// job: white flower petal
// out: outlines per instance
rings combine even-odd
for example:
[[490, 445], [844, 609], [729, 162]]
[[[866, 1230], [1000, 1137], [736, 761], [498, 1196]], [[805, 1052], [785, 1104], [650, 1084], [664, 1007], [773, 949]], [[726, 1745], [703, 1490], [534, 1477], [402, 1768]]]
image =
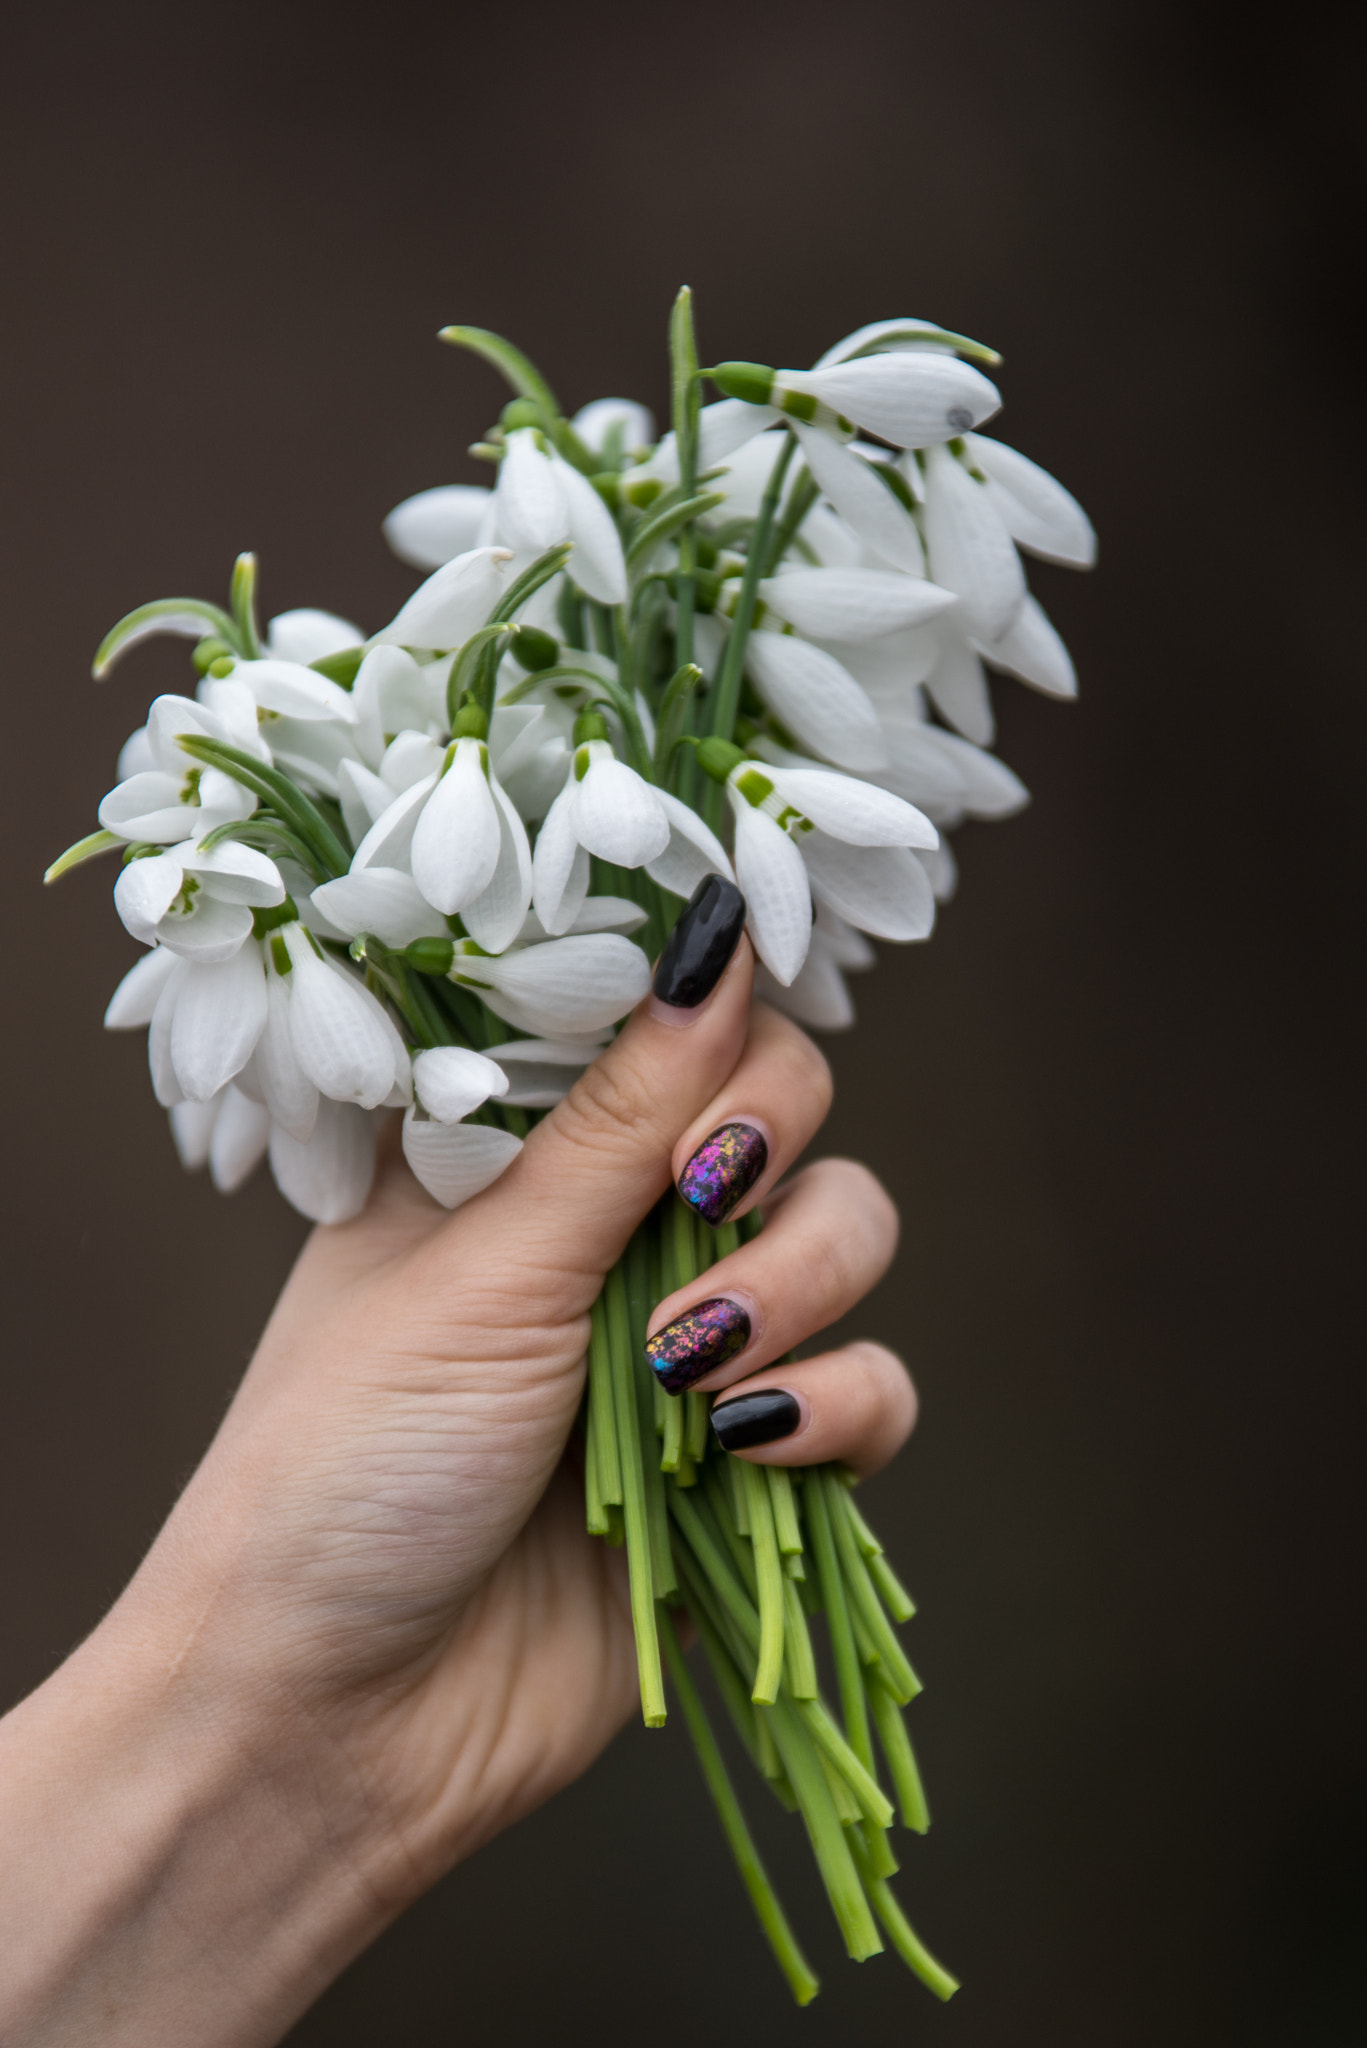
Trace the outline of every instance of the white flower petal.
[[1068, 699], [1077, 696], [1076, 672], [1067, 648], [1038, 602], [1029, 595], [1008, 632], [998, 642], [981, 644], [978, 651], [991, 666], [1001, 669], [1047, 694]]
[[316, 956], [300, 925], [285, 928], [285, 938], [293, 965], [290, 981], [288, 1014], [291, 1043], [301, 1068], [323, 1095], [371, 1109], [383, 1102], [396, 1082], [392, 1029], [379, 1003], [359, 981]]
[[499, 816], [485, 771], [486, 749], [481, 742], [467, 737], [456, 742], [453, 759], [424, 806], [413, 835], [410, 858], [415, 881], [428, 901], [447, 915], [460, 911], [489, 886], [499, 861], [501, 841]]
[[924, 623], [957, 602], [954, 594], [922, 579], [883, 570], [853, 568], [796, 569], [760, 583], [759, 594], [763, 602], [806, 635], [821, 640], [866, 641]]
[[402, 1135], [403, 1151], [416, 1178], [443, 1207], [452, 1210], [484, 1190], [506, 1170], [521, 1149], [522, 1141], [509, 1132], [487, 1126], [446, 1124], [419, 1118], [411, 1109], [405, 1116]]
[[616, 759], [608, 742], [599, 740], [588, 743], [589, 765], [578, 787], [574, 826], [580, 843], [601, 860], [626, 868], [636, 868], [664, 853], [670, 834], [669, 822], [654, 790], [633, 769]]
[[394, 792], [381, 778], [359, 762], [348, 759], [341, 762], [338, 773], [338, 794], [347, 831], [354, 845], [359, 845], [371, 827], [393, 801]]
[[460, 647], [486, 619], [497, 603], [503, 588], [502, 566], [511, 558], [507, 549], [485, 547], [469, 550], [438, 569], [407, 601], [390, 625], [373, 637], [373, 641], [437, 650]]
[[379, 768], [380, 779], [396, 794], [401, 794], [416, 783], [439, 775], [445, 763], [446, 745], [438, 742], [426, 731], [407, 729], [396, 734], [384, 752]]
[[[917, 316], [907, 316], [897, 319], [884, 319], [863, 325], [830, 347], [818, 360], [813, 368], [820, 369], [845, 361], [873, 342], [909, 330], [923, 330], [942, 331], [940, 323]], [[949, 345], [923, 341], [889, 339], [886, 344], [888, 349], [932, 347], [939, 353], [947, 352]]]
[[198, 877], [206, 889], [222, 901], [259, 907], [271, 907], [284, 901], [285, 889], [275, 862], [259, 850], [229, 841], [207, 851], [197, 846], [182, 850], [178, 855], [187, 874]]
[[920, 811], [891, 792], [855, 778], [814, 769], [774, 768], [770, 771], [777, 793], [824, 832], [855, 846], [934, 846], [939, 842], [935, 828]]
[[492, 960], [458, 955], [453, 971], [464, 981], [478, 987], [489, 1008], [521, 1030], [540, 1036], [581, 1036], [598, 1030], [625, 1015], [648, 992], [650, 970], [642, 950], [618, 934], [588, 934], [554, 939]]
[[950, 762], [961, 779], [962, 791], [958, 806], [965, 815], [980, 818], [1002, 818], [1016, 813], [1029, 802], [1029, 792], [1017, 776], [998, 758], [966, 740], [937, 728], [926, 728], [934, 745]]
[[450, 936], [444, 917], [427, 902], [413, 877], [403, 870], [370, 866], [324, 884], [312, 891], [312, 899], [335, 929], [349, 938], [371, 932], [387, 946], [399, 950], [418, 938]]
[[158, 946], [137, 961], [120, 982], [109, 1002], [103, 1021], [105, 1029], [122, 1030], [141, 1028], [149, 1025], [161, 993], [177, 964], [177, 955]]
[[585, 1067], [602, 1051], [601, 1043], [589, 1041], [530, 1039], [510, 1042], [497, 1046], [498, 1061], [511, 1083], [504, 1101], [510, 1106], [541, 1109], [552, 1107], [569, 1093]]
[[819, 488], [856, 535], [888, 563], [909, 576], [923, 579], [926, 569], [924, 552], [915, 521], [886, 485], [880, 482], [867, 461], [819, 429], [799, 425], [795, 428], [808, 468]]
[[353, 858], [350, 872], [354, 874], [370, 867], [396, 867], [408, 863], [415, 830], [429, 795], [436, 786], [437, 777], [433, 774], [417, 781], [397, 796], [362, 839]]
[[765, 1000], [810, 1029], [829, 1031], [848, 1029], [854, 1022], [854, 1008], [839, 967], [821, 941], [821, 934], [814, 932], [811, 948], [801, 970], [789, 987], [781, 985], [761, 963], [756, 973], [756, 992]]
[[122, 781], [101, 800], [97, 813], [100, 826], [129, 842], [174, 843], [189, 837], [197, 821], [195, 809], [184, 800], [187, 779], [154, 770], [137, 773]]
[[371, 727], [378, 739], [381, 752], [386, 742], [385, 738], [409, 730], [425, 732], [431, 713], [428, 683], [423, 669], [404, 648], [387, 644], [372, 647], [365, 657], [354, 680], [351, 696], [357, 726]]
[[622, 545], [613, 518], [592, 483], [558, 456], [551, 458], [561, 487], [566, 512], [568, 535], [575, 547], [567, 566], [568, 575], [596, 602], [614, 605], [626, 602], [627, 578]]
[[494, 509], [500, 538], [510, 547], [536, 557], [568, 536], [568, 509], [561, 476], [551, 458], [539, 449], [535, 429], [523, 428], [508, 434], [494, 495]]
[[120, 782], [130, 779], [135, 775], [155, 770], [157, 765], [145, 724], [135, 731], [124, 744], [119, 753], [117, 765], [117, 775]]
[[[736, 399], [726, 399], [700, 408], [697, 469], [703, 472], [725, 463], [728, 457], [783, 418], [775, 408], [755, 405]], [[678, 482], [679, 472], [676, 438], [672, 431], [664, 436], [640, 472], [627, 471], [627, 479], [638, 473], [652, 476], [667, 484]]]
[[179, 1087], [190, 1101], [206, 1101], [238, 1073], [253, 1053], [267, 1018], [266, 978], [259, 949], [254, 945], [242, 947], [228, 960], [210, 965], [190, 960], [176, 983], [176, 998], [170, 1033], [170, 1058]]
[[267, 647], [271, 657], [293, 664], [307, 665], [330, 656], [359, 646], [366, 636], [351, 622], [329, 612], [312, 608], [298, 608], [275, 616], [270, 620], [267, 631]]
[[278, 1125], [271, 1130], [270, 1163], [276, 1183], [290, 1204], [317, 1223], [336, 1224], [349, 1220], [363, 1209], [374, 1174], [375, 1119], [351, 1104], [324, 1100], [319, 1107], [318, 1121], [310, 1140], [304, 1145]]
[[478, 544], [480, 526], [490, 505], [492, 494], [485, 486], [451, 485], [427, 489], [399, 503], [383, 522], [384, 539], [397, 557], [415, 568], [432, 571]]
[[204, 966], [226, 963], [239, 952], [252, 933], [253, 919], [250, 907], [203, 893], [196, 897], [188, 914], [172, 910], [157, 927], [160, 943], [183, 958]]
[[969, 452], [975, 464], [988, 477], [994, 499], [1013, 540], [1033, 554], [1071, 567], [1090, 568], [1096, 561], [1097, 543], [1092, 524], [1076, 499], [1047, 472], [1014, 449], [994, 439], [974, 434], [967, 437]]
[[305, 665], [272, 658], [238, 662], [231, 679], [246, 685], [259, 707], [278, 715], [307, 722], [330, 719], [349, 726], [354, 723], [355, 711], [351, 695], [338, 684]]
[[655, 422], [650, 412], [643, 405], [624, 399], [606, 398], [590, 402], [574, 415], [571, 424], [581, 441], [597, 454], [602, 452], [612, 429], [620, 428], [619, 446], [627, 454], [652, 447], [656, 439]]
[[204, 1102], [185, 1101], [170, 1107], [169, 1118], [173, 1138], [182, 1166], [188, 1171], [199, 1171], [208, 1163], [212, 1139], [222, 1106], [221, 1098], [216, 1097]]
[[933, 851], [918, 851], [917, 858], [925, 869], [937, 904], [945, 903], [951, 900], [957, 888], [958, 872], [953, 853], [947, 841], [942, 841], [941, 846]]
[[413, 1082], [418, 1099], [431, 1117], [444, 1124], [457, 1123], [492, 1097], [502, 1097], [508, 1092], [508, 1078], [499, 1065], [475, 1051], [456, 1047], [440, 1047], [418, 1052], [412, 1062]]
[[807, 392], [873, 434], [901, 448], [923, 448], [949, 440], [982, 423], [1001, 407], [1000, 393], [983, 374], [955, 356], [925, 350], [897, 350], [837, 364], [812, 372], [780, 372], [783, 387]]
[[812, 915], [811, 894], [803, 862], [791, 838], [772, 820], [729, 791], [735, 818], [734, 858], [737, 883], [747, 900], [748, 928], [760, 958], [782, 985], [789, 986], [800, 970], [809, 946]]
[[546, 815], [537, 836], [532, 865], [532, 900], [536, 915], [544, 930], [553, 936], [566, 932], [586, 897], [590, 876], [589, 857], [577, 838], [576, 821], [578, 786], [571, 775]]
[[995, 725], [986, 675], [980, 659], [967, 639], [961, 633], [944, 630], [941, 642], [941, 650], [934, 667], [925, 680], [925, 688], [943, 717], [968, 739], [980, 746], [989, 746], [994, 735]]
[[934, 448], [927, 451], [925, 525], [930, 572], [935, 582], [959, 594], [965, 624], [976, 637], [998, 641], [1016, 618], [1025, 597], [1024, 577], [1017, 551], [990, 493], [947, 448]]
[[159, 1103], [168, 1110], [184, 1100], [184, 1093], [176, 1077], [171, 1058], [171, 1032], [177, 1000], [185, 974], [189, 971], [186, 963], [177, 959], [173, 971], [164, 984], [153, 1011], [148, 1034], [148, 1062], [154, 1093]]
[[794, 635], [761, 630], [752, 634], [746, 649], [746, 667], [766, 705], [802, 745], [840, 767], [851, 769], [876, 769], [887, 760], [887, 748], [876, 712], [866, 693], [833, 656]]
[[645, 864], [647, 872], [658, 885], [687, 900], [707, 874], [716, 873], [734, 881], [731, 864], [721, 844], [695, 811], [665, 790], [655, 789], [654, 796], [663, 809], [670, 828], [669, 842], [662, 854]]
[[208, 1161], [214, 1186], [222, 1193], [232, 1193], [246, 1181], [266, 1154], [271, 1134], [271, 1119], [268, 1111], [230, 1085], [225, 1092], [209, 1146]]
[[301, 1144], [307, 1143], [317, 1119], [320, 1093], [299, 1064], [289, 1029], [289, 982], [273, 972], [267, 976], [267, 1020], [253, 1056], [253, 1074], [271, 1118]]
[[123, 868], [115, 884], [114, 899], [116, 910], [131, 935], [150, 945], [156, 937], [159, 924], [180, 892], [183, 882], [183, 868], [178, 854], [167, 853], [135, 860]]
[[485, 889], [465, 905], [462, 915], [466, 930], [473, 939], [491, 953], [501, 953], [518, 935], [530, 907], [532, 891], [532, 860], [526, 830], [513, 804], [492, 776], [489, 785], [498, 817], [499, 853], [493, 876]]
[[859, 929], [880, 938], [901, 942], [927, 938], [933, 926], [935, 905], [928, 875], [914, 853], [899, 847], [853, 847], [817, 831], [805, 836], [800, 846], [814, 892], [820, 901]]

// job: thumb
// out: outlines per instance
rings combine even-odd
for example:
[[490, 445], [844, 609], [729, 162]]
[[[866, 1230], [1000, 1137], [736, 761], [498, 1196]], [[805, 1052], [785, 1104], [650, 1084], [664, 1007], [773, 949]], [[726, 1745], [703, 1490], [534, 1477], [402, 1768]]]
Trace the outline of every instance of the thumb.
[[479, 1200], [482, 1222], [522, 1244], [533, 1259], [540, 1252], [553, 1267], [599, 1277], [617, 1260], [633, 1230], [670, 1182], [670, 1155], [677, 1140], [706, 1107], [738, 1062], [745, 1044], [754, 959], [743, 931], [747, 905], [738, 888], [713, 874], [695, 891], [660, 959], [651, 994], [641, 1003], [618, 1038], [586, 1069], [570, 1093], [532, 1133], [510, 1169]]

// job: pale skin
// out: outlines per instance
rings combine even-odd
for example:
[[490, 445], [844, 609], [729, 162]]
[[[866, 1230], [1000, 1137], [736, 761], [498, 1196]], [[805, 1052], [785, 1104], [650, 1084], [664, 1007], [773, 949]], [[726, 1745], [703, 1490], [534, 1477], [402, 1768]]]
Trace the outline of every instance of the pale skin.
[[256, 2048], [275, 2042], [352, 1958], [446, 1870], [582, 1773], [638, 1705], [623, 1554], [587, 1537], [573, 1435], [592, 1299], [635, 1225], [715, 1125], [739, 1117], [766, 1130], [770, 1162], [748, 1205], [762, 1204], [766, 1232], [657, 1309], [652, 1329], [708, 1295], [731, 1293], [751, 1312], [753, 1339], [702, 1390], [787, 1388], [802, 1408], [797, 1432], [745, 1456], [795, 1466], [839, 1457], [866, 1474], [895, 1454], [914, 1423], [915, 1397], [902, 1365], [881, 1346], [860, 1342], [782, 1366], [770, 1363], [854, 1307], [892, 1259], [896, 1212], [872, 1175], [850, 1162], [824, 1161], [781, 1182], [830, 1106], [826, 1063], [797, 1027], [751, 1002], [751, 950], [744, 939], [712, 997], [691, 1012], [645, 1000], [615, 1044], [535, 1132], [505, 1177], [451, 1217], [435, 1206], [392, 1152], [362, 1218], [311, 1236], [216, 1438], [131, 1584], [91, 1637], [0, 1726], [0, 2041], [21, 2048]]

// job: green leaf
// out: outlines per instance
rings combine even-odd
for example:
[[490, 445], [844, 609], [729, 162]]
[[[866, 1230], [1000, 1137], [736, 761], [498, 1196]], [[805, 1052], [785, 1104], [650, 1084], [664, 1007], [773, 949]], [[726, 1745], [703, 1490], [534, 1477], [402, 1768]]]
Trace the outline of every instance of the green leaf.
[[45, 884], [53, 883], [70, 870], [102, 854], [126, 844], [116, 835], [104, 830], [98, 830], [69, 847], [46, 871], [43, 878]]
[[258, 814], [246, 820], [231, 820], [209, 832], [199, 843], [203, 850], [210, 851], [222, 844], [230, 842], [245, 844], [276, 858], [282, 854], [293, 860], [320, 883], [333, 878], [301, 836], [283, 820]]
[[703, 514], [724, 502], [725, 493], [715, 492], [695, 495], [649, 516], [637, 530], [626, 551], [626, 562], [629, 570], [643, 563], [653, 548], [669, 538]]
[[304, 793], [282, 773], [235, 746], [193, 733], [177, 734], [177, 743], [184, 753], [220, 769], [273, 808], [305, 843], [330, 879], [347, 873], [351, 857], [323, 816]]
[[231, 603], [238, 630], [239, 643], [245, 650], [248, 658], [255, 659], [261, 657], [261, 647], [257, 622], [255, 597], [257, 576], [257, 560], [253, 552], [244, 552], [236, 559], [231, 581]]
[[105, 637], [97, 652], [92, 671], [96, 680], [102, 680], [118, 659], [141, 641], [159, 634], [173, 634], [198, 640], [210, 633], [222, 637], [237, 653], [244, 651], [236, 622], [222, 609], [205, 601], [191, 598], [168, 598], [140, 606], [120, 620]]
[[896, 342], [933, 342], [953, 348], [957, 353], [993, 366], [1000, 365], [1003, 359], [999, 352], [970, 338], [931, 324], [910, 323], [906, 326], [887, 331], [838, 360], [853, 361], [885, 351]]
[[367, 650], [362, 644], [322, 657], [308, 664], [310, 668], [347, 690], [351, 689]]
[[523, 352], [494, 332], [473, 326], [453, 325], [439, 330], [439, 340], [478, 355], [497, 369], [516, 393], [536, 405], [541, 415], [541, 424], [563, 457], [586, 475], [592, 475], [600, 465], [597, 458], [586, 448], [561, 414], [558, 402], [542, 374]]

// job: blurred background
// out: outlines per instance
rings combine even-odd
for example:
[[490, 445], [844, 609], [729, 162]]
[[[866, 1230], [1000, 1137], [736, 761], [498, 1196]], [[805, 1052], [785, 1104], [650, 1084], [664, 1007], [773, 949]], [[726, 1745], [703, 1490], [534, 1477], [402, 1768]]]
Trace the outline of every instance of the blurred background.
[[885, 951], [853, 1037], [832, 1043], [838, 1102], [820, 1146], [871, 1161], [904, 1206], [904, 1253], [858, 1325], [905, 1351], [924, 1397], [921, 1431], [867, 1504], [922, 1605], [910, 1642], [928, 1689], [911, 1713], [937, 1825], [907, 1852], [901, 1897], [966, 1989], [942, 2010], [890, 1960], [845, 1964], [791, 1822], [749, 1800], [826, 1988], [796, 2016], [750, 1922], [681, 1729], [628, 1732], [583, 1783], [448, 1878], [350, 1970], [290, 2036], [302, 2048], [624, 2032], [658, 2043], [923, 2040], [964, 2048], [1359, 2042], [1367, 2037], [1367, 1824], [1358, 1553], [1360, 1331], [1351, 1202], [1361, 1176], [1344, 1131], [1362, 1040], [1347, 952], [1362, 751], [1360, 394], [1345, 372], [1360, 88], [1347, 9], [1308, 4], [1287, 19], [1159, 0], [996, 0], [688, 9], [288, 5], [71, 7], [57, 0], [11, 21], [3, 84], [6, 800], [3, 809], [7, 1334], [0, 1429], [3, 1701], [38, 1683], [116, 1595], [213, 1431], [302, 1234], [264, 1176], [230, 1203], [181, 1174], [146, 1078], [142, 1036], [103, 1036], [102, 1005], [134, 954], [96, 867], [43, 894], [43, 865], [84, 830], [149, 696], [189, 674], [182, 647], [146, 650], [97, 689], [88, 664], [103, 630], [137, 601], [176, 591], [222, 599], [235, 552], [259, 550], [267, 612], [313, 603], [378, 626], [414, 582], [380, 542], [380, 517], [408, 493], [484, 473], [463, 453], [504, 401], [492, 371], [434, 342], [457, 319], [504, 330], [537, 357], [569, 408], [608, 392], [663, 405], [666, 313], [678, 283], [694, 286], [703, 355], [802, 364], [863, 320], [911, 312], [983, 337], [1004, 351], [1002, 434], [1077, 492], [1102, 534], [1096, 575], [1031, 570], [1082, 675], [1075, 707], [999, 684], [1000, 751], [1035, 794], [1024, 817], [959, 835], [963, 885], [929, 947]]

